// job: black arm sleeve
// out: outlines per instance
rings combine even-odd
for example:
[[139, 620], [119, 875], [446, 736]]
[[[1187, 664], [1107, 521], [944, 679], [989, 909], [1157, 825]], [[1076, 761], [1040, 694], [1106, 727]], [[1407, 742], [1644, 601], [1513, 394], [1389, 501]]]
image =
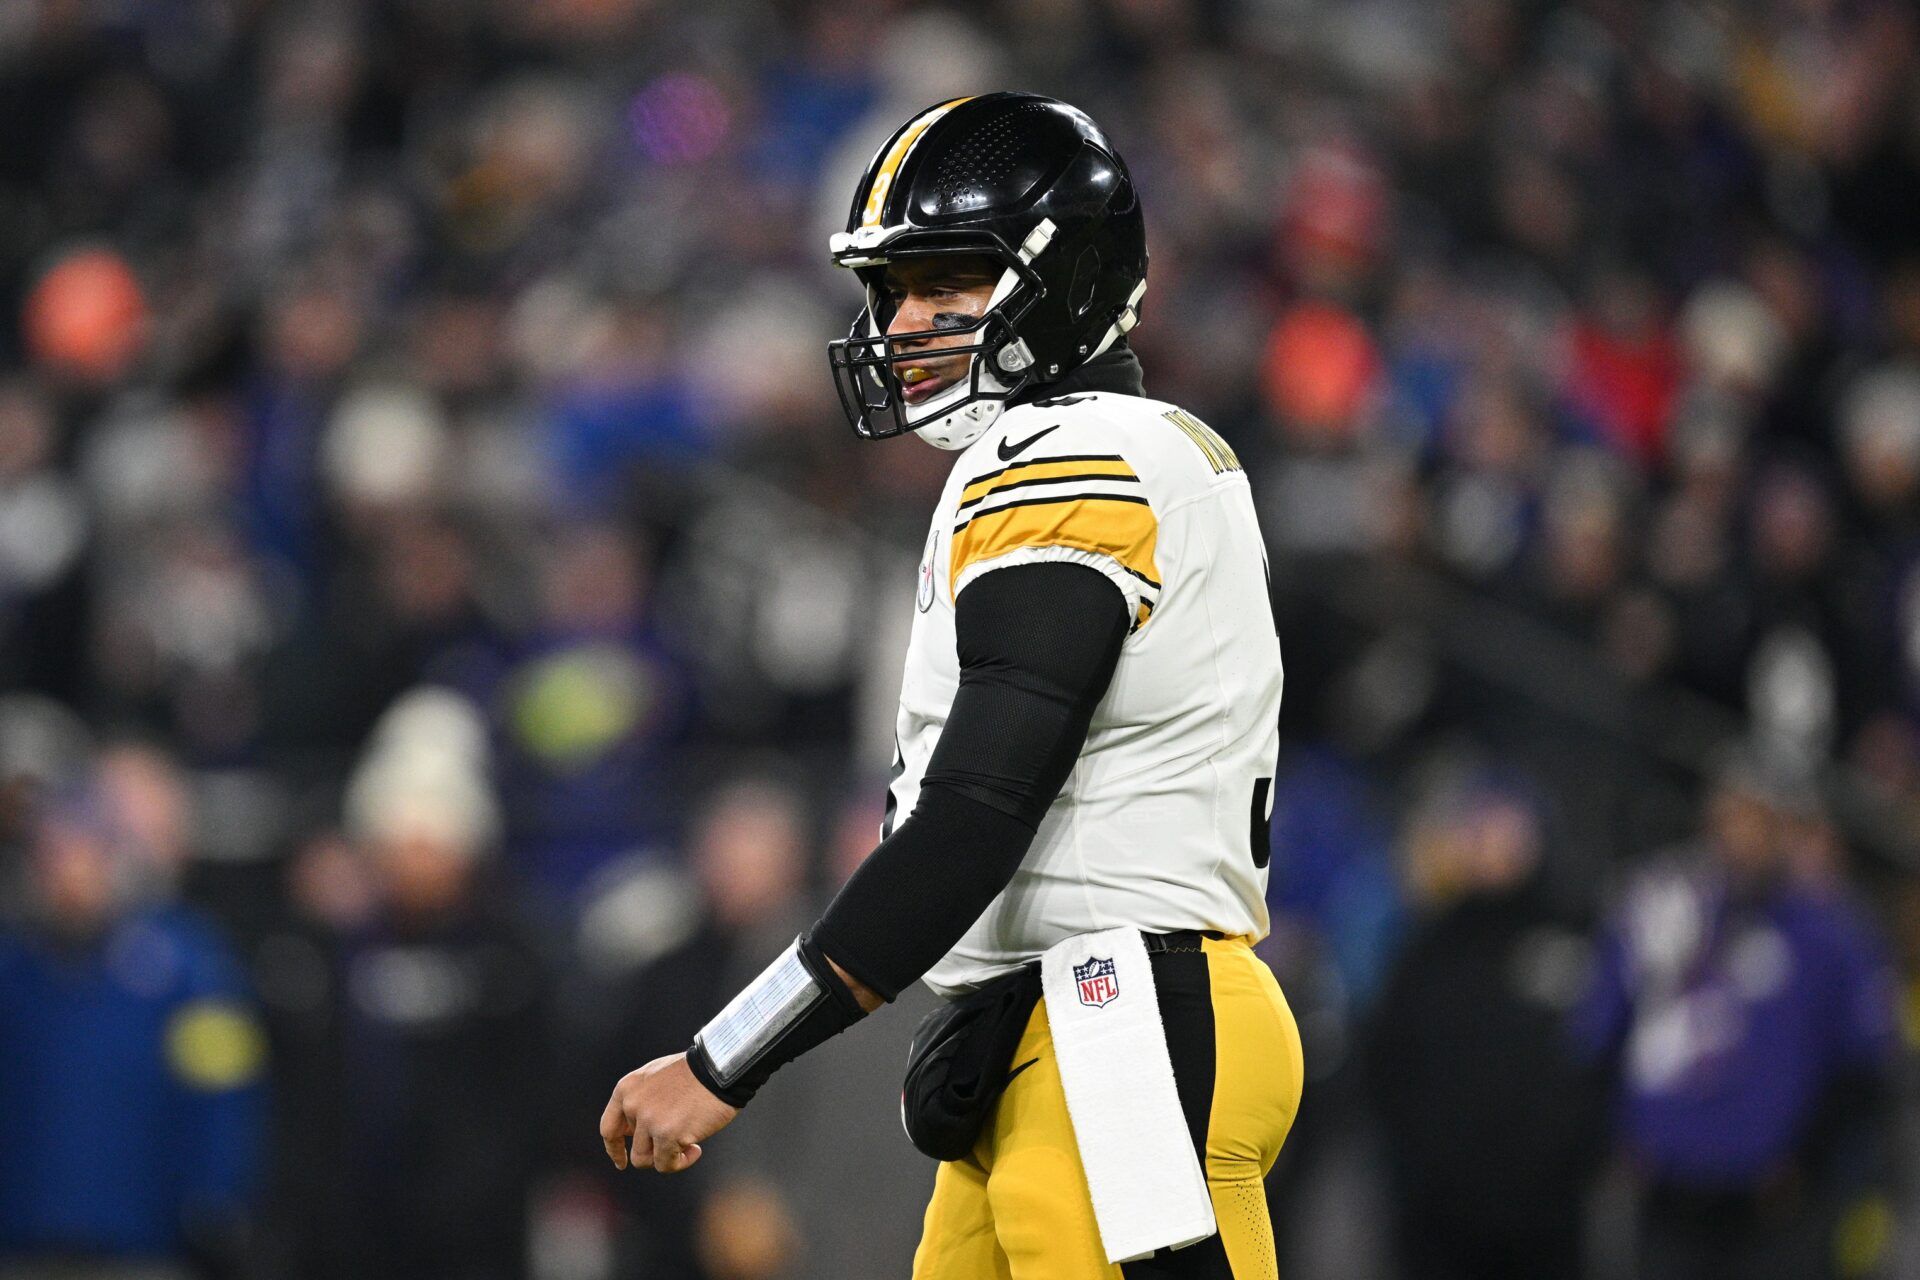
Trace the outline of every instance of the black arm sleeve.
[[1003, 568], [983, 575], [962, 592], [955, 607], [960, 684], [911, 815], [879, 845], [835, 898], [811, 934], [823, 951], [854, 977], [890, 1000], [937, 963], [1013, 877], [1043, 817], [1078, 759], [1093, 711], [1108, 687], [1130, 624], [1124, 594], [1098, 571], [1080, 564], [1042, 563]]

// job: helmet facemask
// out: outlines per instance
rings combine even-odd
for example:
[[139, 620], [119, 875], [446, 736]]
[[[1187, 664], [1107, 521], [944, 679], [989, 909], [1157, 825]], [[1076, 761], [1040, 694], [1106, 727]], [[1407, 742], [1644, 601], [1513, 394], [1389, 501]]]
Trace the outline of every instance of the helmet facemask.
[[[1016, 253], [996, 237], [989, 244], [970, 236], [963, 242], [877, 248], [857, 257], [848, 254], [839, 260], [856, 271], [866, 288], [867, 305], [856, 318], [849, 337], [829, 344], [829, 358], [840, 400], [856, 433], [867, 439], [881, 439], [912, 432], [943, 450], [965, 448], [995, 423], [1007, 400], [1030, 383], [1033, 363], [1031, 351], [1019, 337], [1019, 323], [1044, 293], [1044, 287], [1028, 263], [1047, 238], [1043, 234], [1039, 246]], [[1003, 269], [982, 313], [969, 322], [889, 335], [895, 310], [882, 285], [886, 266], [894, 260], [964, 255], [989, 257]], [[942, 359], [969, 356], [966, 376], [920, 404], [908, 404], [895, 369], [930, 354], [925, 342], [965, 335], [968, 342], [931, 349]]]

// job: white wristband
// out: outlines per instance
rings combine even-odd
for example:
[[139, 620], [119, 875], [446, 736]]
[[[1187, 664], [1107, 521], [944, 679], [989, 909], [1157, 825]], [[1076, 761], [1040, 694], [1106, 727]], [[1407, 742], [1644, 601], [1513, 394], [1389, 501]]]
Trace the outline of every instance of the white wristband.
[[800, 939], [796, 939], [785, 951], [702, 1028], [696, 1039], [708, 1055], [717, 1083], [728, 1089], [786, 1032], [829, 995], [800, 957]]

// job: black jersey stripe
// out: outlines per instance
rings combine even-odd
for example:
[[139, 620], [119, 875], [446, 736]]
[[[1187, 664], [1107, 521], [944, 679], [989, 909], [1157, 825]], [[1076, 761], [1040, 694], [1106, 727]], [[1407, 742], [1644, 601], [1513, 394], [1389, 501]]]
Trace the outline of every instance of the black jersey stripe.
[[1138, 476], [1109, 473], [1086, 472], [1062, 476], [1035, 477], [1009, 481], [995, 485], [975, 498], [959, 503], [956, 508], [956, 513], [978, 504], [995, 495], [1012, 490], [1042, 484], [1061, 484], [1085, 481], [1109, 481], [1140, 484]]
[[976, 519], [1021, 507], [1080, 501], [1111, 501], [1151, 506], [1146, 498], [1137, 496], [1106, 493], [1087, 493], [1046, 496], [1014, 501], [997, 506], [990, 511], [978, 511], [956, 525], [953, 531], [956, 535]]
[[1005, 474], [1035, 466], [1058, 463], [1091, 462], [1125, 462], [1123, 455], [1063, 455], [1059, 456], [1033, 458], [973, 477], [962, 487], [962, 491]]

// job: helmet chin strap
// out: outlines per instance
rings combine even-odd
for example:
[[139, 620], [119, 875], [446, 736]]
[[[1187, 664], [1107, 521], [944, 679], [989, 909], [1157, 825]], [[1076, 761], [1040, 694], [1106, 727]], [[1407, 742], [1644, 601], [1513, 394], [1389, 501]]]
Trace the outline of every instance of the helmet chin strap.
[[1135, 327], [1139, 319], [1138, 305], [1146, 290], [1147, 285], [1144, 277], [1131, 293], [1126, 303], [1099, 343], [1088, 356], [1089, 361], [1104, 353], [1121, 337]]

